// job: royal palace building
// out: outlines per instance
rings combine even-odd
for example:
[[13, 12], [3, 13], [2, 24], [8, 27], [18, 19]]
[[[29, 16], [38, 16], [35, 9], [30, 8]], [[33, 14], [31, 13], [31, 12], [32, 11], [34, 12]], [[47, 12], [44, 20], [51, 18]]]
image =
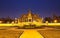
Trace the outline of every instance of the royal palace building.
[[44, 22], [43, 21], [43, 20], [39, 15], [35, 14], [33, 14], [29, 9], [28, 13], [23, 15], [19, 18], [18, 19], [18, 23], [22, 26], [29, 25], [33, 25], [31, 26], [35, 25], [40, 26], [40, 23]]

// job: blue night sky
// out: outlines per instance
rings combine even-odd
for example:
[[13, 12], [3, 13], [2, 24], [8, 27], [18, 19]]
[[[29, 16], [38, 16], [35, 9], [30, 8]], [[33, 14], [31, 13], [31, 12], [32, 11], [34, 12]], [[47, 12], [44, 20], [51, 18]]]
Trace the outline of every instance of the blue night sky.
[[60, 15], [60, 0], [0, 0], [0, 17], [8, 17], [6, 16], [14, 17], [19, 17], [21, 14], [26, 13], [27, 13], [28, 9], [31, 9], [32, 11], [32, 13], [36, 13], [43, 17], [50, 16], [51, 17], [55, 12], [56, 15]]

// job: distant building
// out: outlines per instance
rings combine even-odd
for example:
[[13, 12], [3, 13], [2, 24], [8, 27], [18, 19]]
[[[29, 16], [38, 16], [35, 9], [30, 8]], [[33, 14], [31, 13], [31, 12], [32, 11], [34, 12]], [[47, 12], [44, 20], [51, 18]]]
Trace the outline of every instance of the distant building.
[[20, 23], [24, 25], [31, 25], [29, 24], [36, 25], [34, 24], [38, 25], [43, 22], [43, 20], [40, 16], [39, 18], [39, 15], [35, 14], [32, 14], [32, 13], [29, 9], [28, 13], [23, 15], [19, 18], [18, 19], [18, 23]]

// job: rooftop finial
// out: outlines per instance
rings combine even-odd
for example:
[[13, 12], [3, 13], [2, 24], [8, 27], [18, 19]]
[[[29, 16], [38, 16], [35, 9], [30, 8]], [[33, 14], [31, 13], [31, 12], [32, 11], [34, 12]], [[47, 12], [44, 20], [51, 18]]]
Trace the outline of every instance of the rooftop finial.
[[31, 10], [29, 8], [28, 13], [31, 13]]
[[31, 16], [32, 13], [30, 9], [28, 11], [28, 16]]

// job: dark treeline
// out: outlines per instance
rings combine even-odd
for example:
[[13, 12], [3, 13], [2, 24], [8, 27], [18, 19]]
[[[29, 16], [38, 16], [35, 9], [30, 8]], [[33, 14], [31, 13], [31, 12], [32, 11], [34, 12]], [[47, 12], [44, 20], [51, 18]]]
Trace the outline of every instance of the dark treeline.
[[10, 23], [15, 20], [13, 19], [8, 16], [9, 17], [4, 18], [0, 18], [0, 22], [5, 23]]
[[60, 23], [60, 16], [53, 15], [52, 17], [46, 17], [44, 18], [44, 22], [48, 21], [49, 23], [53, 23], [55, 19], [57, 22], [58, 23]]

